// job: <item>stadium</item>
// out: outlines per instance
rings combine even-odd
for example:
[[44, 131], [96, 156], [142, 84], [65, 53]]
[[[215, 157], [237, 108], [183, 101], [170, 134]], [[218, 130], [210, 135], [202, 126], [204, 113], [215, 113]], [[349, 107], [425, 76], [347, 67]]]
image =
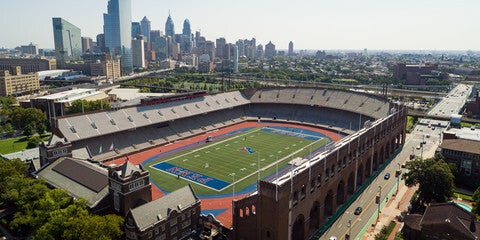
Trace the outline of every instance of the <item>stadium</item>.
[[190, 183], [201, 200], [202, 213], [211, 215], [221, 224], [232, 239], [304, 239], [321, 234], [322, 226], [327, 226], [332, 217], [366, 181], [405, 142], [406, 108], [387, 102], [384, 98], [363, 93], [332, 89], [281, 87], [283, 88], [252, 89], [209, 95], [203, 92], [145, 100], [138, 106], [57, 118], [53, 127], [55, 138], [41, 155], [42, 166], [61, 156], [66, 156], [102, 162], [106, 165], [119, 165], [126, 161], [141, 165], [150, 172], [153, 200]]

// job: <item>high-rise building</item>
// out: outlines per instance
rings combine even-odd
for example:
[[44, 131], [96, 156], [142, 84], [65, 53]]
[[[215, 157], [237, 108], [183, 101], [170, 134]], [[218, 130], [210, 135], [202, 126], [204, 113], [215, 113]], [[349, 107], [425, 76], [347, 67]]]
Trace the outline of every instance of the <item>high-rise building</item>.
[[131, 0], [109, 0], [108, 5], [108, 13], [104, 13], [104, 23], [105, 45], [106, 49], [114, 59], [120, 57], [121, 59], [122, 74], [129, 74], [133, 72], [132, 55], [132, 51], [131, 46], [132, 42], [131, 31]]
[[193, 44], [193, 40], [190, 23], [188, 19], [185, 19], [183, 25], [182, 36], [181, 34], [180, 41], [180, 48], [182, 52], [187, 53], [191, 53], [192, 51]]
[[92, 52], [93, 46], [93, 42], [92, 38], [88, 37], [81, 37], [82, 43], [82, 51], [83, 53], [88, 52]]
[[102, 32], [102, 34], [98, 34], [96, 37], [96, 39], [97, 45], [99, 49], [101, 52], [105, 52], [105, 36]]
[[55, 17], [56, 18], [52, 18], [54, 38], [54, 42], [57, 62], [65, 62], [76, 59], [80, 58], [82, 54], [81, 32], [80, 28], [79, 28], [65, 20], [64, 19]]
[[31, 43], [28, 45], [23, 45], [19, 48], [21, 48], [22, 55], [23, 54], [38, 55], [39, 53], [38, 52], [38, 48], [36, 44]]
[[191, 29], [191, 25], [188, 19], [185, 19], [183, 25], [183, 27], [182, 34], [185, 35], [191, 36], [192, 32]]
[[268, 41], [270, 42], [265, 45], [265, 53], [264, 51], [265, 58], [270, 58], [275, 56], [276, 54], [275, 45], [270, 41]]
[[141, 35], [145, 36], [143, 40], [146, 42], [150, 42], [150, 41], [151, 23], [145, 15], [144, 17], [141, 21], [140, 26], [141, 24]]
[[169, 15], [165, 24], [165, 35], [173, 37], [171, 38], [173, 39], [175, 35], [174, 24], [172, 19], [169, 12]]
[[132, 41], [132, 48], [133, 66], [136, 67], [145, 68], [145, 57], [144, 44], [144, 40], [142, 35], [135, 37]]
[[226, 49], [226, 41], [224, 37], [216, 39], [216, 56], [222, 59], [229, 59], [227, 58], [226, 57], [226, 53], [225, 55]]
[[291, 56], [293, 55], [294, 47], [293, 42], [291, 41], [289, 42], [288, 51], [288, 55]]
[[131, 34], [132, 38], [133, 38], [137, 36], [142, 35], [141, 30], [141, 26], [139, 22], [132, 22], [131, 29]]

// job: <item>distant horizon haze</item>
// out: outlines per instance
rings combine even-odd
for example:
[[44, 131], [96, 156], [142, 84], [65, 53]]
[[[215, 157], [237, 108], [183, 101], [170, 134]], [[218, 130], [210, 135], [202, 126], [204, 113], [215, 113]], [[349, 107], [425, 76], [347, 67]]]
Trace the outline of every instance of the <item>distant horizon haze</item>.
[[[270, 41], [275, 44], [277, 49], [287, 50], [289, 41], [293, 41], [295, 51], [304, 50], [362, 50], [366, 48], [370, 51], [394, 50], [429, 51], [464, 51], [469, 50], [476, 51], [480, 50], [480, 19], [477, 12], [480, 7], [480, 1], [470, 0], [449, 1], [445, 0], [408, 0], [400, 1], [366, 0], [362, 1], [348, 0], [339, 1], [315, 0], [298, 1], [294, 3], [284, 0], [240, 1], [211, 0], [202, 2], [189, 0], [162, 2], [155, 0], [134, 0], [132, 4], [132, 21], [140, 21], [145, 15], [151, 22], [152, 30], [160, 30], [164, 32], [165, 22], [170, 12], [175, 25], [175, 33], [181, 33], [184, 20], [188, 18], [192, 27], [192, 32], [198, 31], [210, 41], [223, 37], [230, 43], [234, 43], [239, 39], [247, 39], [256, 38], [258, 44], [264, 45]], [[39, 48], [53, 49], [52, 17], [60, 17], [80, 28], [83, 36], [95, 39], [96, 35], [103, 32], [103, 13], [107, 12], [107, 0], [64, 1], [60, 0], [36, 1], [26, 0], [11, 1], [0, 10], [0, 26], [3, 31], [0, 40], [0, 48], [11, 48], [32, 43], [37, 44]]]

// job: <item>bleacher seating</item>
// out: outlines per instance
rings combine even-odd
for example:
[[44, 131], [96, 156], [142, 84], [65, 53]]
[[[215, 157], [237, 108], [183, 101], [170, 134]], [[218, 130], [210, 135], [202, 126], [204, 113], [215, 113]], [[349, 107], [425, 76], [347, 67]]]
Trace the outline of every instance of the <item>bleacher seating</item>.
[[299, 88], [280, 88], [272, 89], [257, 90], [252, 96], [248, 97], [237, 91], [207, 96], [196, 99], [190, 99], [153, 105], [143, 105], [115, 110], [75, 116], [67, 116], [59, 118], [57, 122], [57, 129], [66, 139], [72, 143], [74, 149], [87, 148], [93, 156], [110, 156], [112, 143], [117, 151], [124, 153], [171, 142], [227, 126], [239, 123], [248, 119], [277, 120], [308, 123], [332, 128], [358, 130], [365, 121], [383, 117], [388, 114], [389, 104], [382, 99], [365, 94], [331, 89]]

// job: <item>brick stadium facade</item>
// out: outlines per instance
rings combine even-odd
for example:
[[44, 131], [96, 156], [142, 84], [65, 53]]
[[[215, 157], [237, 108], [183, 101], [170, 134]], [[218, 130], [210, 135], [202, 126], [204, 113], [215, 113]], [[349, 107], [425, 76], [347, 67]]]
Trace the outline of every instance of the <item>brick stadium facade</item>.
[[398, 109], [386, 118], [377, 120], [365, 129], [345, 138], [323, 153], [311, 159], [311, 167], [308, 167], [309, 162], [297, 167], [293, 173], [287, 174], [273, 182], [260, 181], [259, 191], [250, 196], [233, 202], [233, 222], [234, 234], [233, 239], [241, 240], [270, 239], [306, 239], [324, 224], [336, 211], [365, 181], [382, 164], [405, 142], [405, 134], [407, 110], [403, 107], [393, 106]]

